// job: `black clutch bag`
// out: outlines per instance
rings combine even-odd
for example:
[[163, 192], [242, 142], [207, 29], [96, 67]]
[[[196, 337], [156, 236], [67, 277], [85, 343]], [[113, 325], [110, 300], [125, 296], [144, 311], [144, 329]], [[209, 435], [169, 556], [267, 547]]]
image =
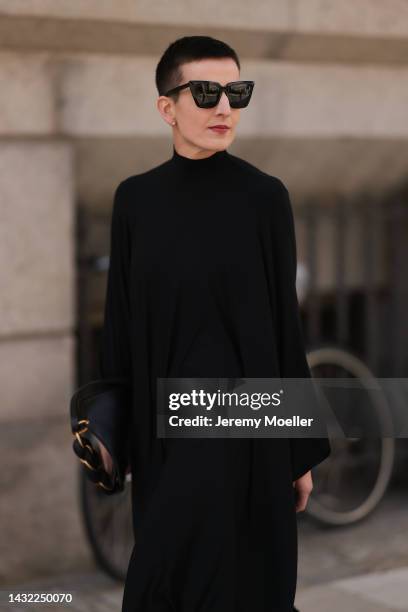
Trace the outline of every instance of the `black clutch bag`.
[[[124, 490], [127, 469], [130, 463], [129, 442], [131, 403], [131, 386], [127, 380], [122, 378], [108, 378], [91, 381], [78, 388], [73, 395], [70, 402], [71, 429], [74, 437], [73, 446], [74, 452], [86, 469], [87, 477], [104, 490], [108, 494], [118, 493]], [[111, 456], [113, 465], [113, 469], [111, 475], [105, 471], [96, 439], [101, 441]]]

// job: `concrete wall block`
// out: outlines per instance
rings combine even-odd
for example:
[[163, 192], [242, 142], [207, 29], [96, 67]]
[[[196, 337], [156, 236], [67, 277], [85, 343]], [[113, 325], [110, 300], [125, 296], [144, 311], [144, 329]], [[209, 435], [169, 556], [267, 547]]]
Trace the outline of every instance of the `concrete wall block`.
[[2, 289], [0, 300], [0, 335], [61, 330], [72, 326], [75, 309], [74, 212], [74, 192], [73, 159], [70, 145], [56, 142], [39, 143], [27, 142], [0, 142], [0, 203], [3, 221], [0, 225], [0, 282]]
[[135, 133], [153, 136], [167, 133], [169, 129], [159, 115], [155, 105], [157, 94], [154, 83], [155, 60], [151, 57], [139, 57], [88, 55], [72, 55], [66, 56], [60, 65], [61, 75], [61, 129], [72, 135], [128, 135]]
[[55, 67], [52, 60], [48, 54], [42, 53], [30, 54], [1, 51], [0, 59], [0, 135], [23, 135], [27, 136], [52, 133], [55, 129], [57, 124], [54, 90], [55, 82]]
[[69, 425], [69, 401], [75, 385], [74, 364], [75, 339], [71, 336], [28, 338], [4, 340], [0, 343], [0, 380], [1, 390], [0, 421], [5, 422], [11, 421], [18, 422], [26, 419], [54, 417], [65, 414]]
[[[81, 575], [85, 571], [94, 569], [94, 564], [90, 547], [84, 535], [78, 491], [78, 469], [81, 464], [74, 454], [68, 416], [48, 419], [39, 417], [2, 424], [0, 431], [0, 460], [3, 467], [0, 476], [0, 484], [2, 491], [2, 502], [0, 506], [0, 523], [2, 527], [2, 554], [0, 558], [0, 579], [3, 584], [10, 585], [39, 577], [60, 575], [65, 572], [72, 572], [73, 568]], [[47, 606], [38, 606], [45, 611]], [[62, 406], [56, 410], [61, 413]]]

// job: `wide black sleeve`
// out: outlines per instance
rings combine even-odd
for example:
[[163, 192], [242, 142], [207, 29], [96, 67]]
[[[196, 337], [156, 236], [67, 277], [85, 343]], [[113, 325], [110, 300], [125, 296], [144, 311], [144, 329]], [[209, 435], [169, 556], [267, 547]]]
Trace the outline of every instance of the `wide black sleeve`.
[[130, 311], [129, 286], [130, 246], [130, 236], [124, 186], [122, 181], [116, 189], [113, 200], [110, 222], [110, 244], [109, 265], [105, 297], [103, 326], [100, 338], [99, 363], [100, 374], [102, 378], [113, 377], [118, 377], [130, 379], [131, 373]]
[[[297, 252], [293, 211], [289, 194], [283, 182], [278, 179], [276, 188], [277, 194], [274, 203], [273, 237], [275, 268], [277, 311], [277, 337], [280, 371], [280, 377], [285, 378], [311, 378], [311, 374], [307, 360], [296, 288], [297, 260]], [[330, 454], [331, 450], [329, 439], [325, 438], [290, 438], [292, 469], [293, 480], [297, 479], [326, 458]]]

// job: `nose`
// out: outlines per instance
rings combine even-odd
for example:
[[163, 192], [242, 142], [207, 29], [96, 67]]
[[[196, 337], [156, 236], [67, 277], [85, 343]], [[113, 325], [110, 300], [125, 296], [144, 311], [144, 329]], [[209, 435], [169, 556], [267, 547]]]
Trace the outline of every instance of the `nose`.
[[225, 92], [223, 91], [218, 104], [217, 107], [217, 111], [223, 113], [221, 114], [226, 114], [230, 113], [231, 109], [230, 105], [229, 100]]

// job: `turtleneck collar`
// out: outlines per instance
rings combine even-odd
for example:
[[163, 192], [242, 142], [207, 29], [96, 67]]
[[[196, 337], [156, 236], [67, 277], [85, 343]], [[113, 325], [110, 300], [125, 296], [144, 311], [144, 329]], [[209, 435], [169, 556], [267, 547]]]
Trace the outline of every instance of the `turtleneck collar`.
[[178, 153], [173, 144], [173, 151], [172, 162], [181, 168], [186, 169], [199, 170], [203, 170], [209, 168], [213, 168], [221, 163], [227, 159], [228, 155], [227, 149], [219, 151], [217, 151], [209, 156], [204, 158], [195, 159], [189, 158]]

